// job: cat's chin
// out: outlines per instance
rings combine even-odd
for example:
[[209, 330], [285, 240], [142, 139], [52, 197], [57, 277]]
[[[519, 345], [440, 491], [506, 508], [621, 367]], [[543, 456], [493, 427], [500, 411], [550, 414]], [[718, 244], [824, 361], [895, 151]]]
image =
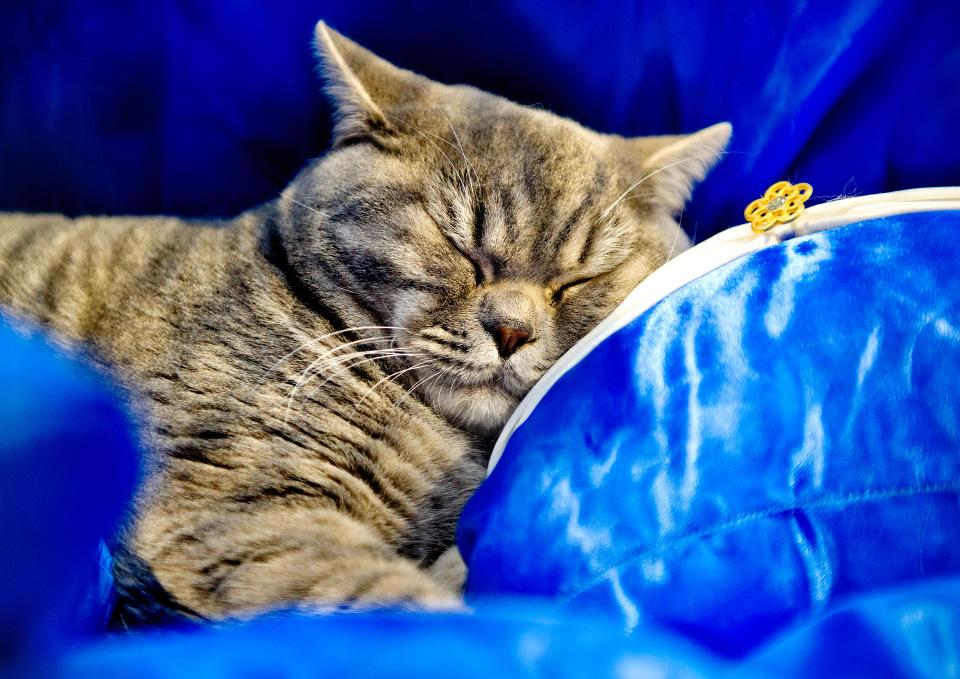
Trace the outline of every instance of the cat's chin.
[[502, 387], [496, 384], [481, 384], [477, 385], [461, 385], [451, 388], [447, 386], [430, 391], [427, 395], [432, 407], [441, 415], [458, 426], [471, 432], [487, 436], [496, 435], [506, 422], [520, 401]]

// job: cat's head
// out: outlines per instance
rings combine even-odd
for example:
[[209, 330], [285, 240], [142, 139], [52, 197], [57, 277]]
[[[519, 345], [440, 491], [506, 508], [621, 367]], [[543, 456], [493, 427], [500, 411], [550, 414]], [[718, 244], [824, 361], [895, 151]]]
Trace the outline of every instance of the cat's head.
[[732, 128], [724, 122], [691, 135], [633, 138], [597, 133], [542, 109], [522, 106], [468, 86], [441, 84], [392, 65], [319, 23], [315, 34], [325, 79], [337, 113], [332, 150], [306, 168], [283, 194], [283, 236], [291, 265], [306, 284], [320, 294], [336, 286], [390, 331], [393, 342], [403, 353], [423, 397], [437, 411], [462, 427], [484, 434], [496, 433], [526, 392], [563, 353], [614, 309], [643, 278], [690, 244], [673, 217], [726, 147]]

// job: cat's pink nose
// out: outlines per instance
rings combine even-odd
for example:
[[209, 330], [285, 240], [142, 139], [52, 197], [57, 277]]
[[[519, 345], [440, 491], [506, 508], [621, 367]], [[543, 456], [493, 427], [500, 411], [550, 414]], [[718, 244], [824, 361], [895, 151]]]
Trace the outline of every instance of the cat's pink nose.
[[506, 358], [513, 354], [521, 346], [529, 341], [529, 333], [522, 329], [501, 325], [497, 325], [490, 330], [498, 349], [499, 354], [502, 358]]

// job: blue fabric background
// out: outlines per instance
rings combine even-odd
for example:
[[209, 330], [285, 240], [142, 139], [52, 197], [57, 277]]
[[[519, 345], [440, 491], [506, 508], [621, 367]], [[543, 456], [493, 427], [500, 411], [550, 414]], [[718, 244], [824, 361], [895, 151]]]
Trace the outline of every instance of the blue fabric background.
[[25, 337], [0, 320], [0, 584], [0, 677], [17, 665], [51, 661], [67, 644], [102, 633], [109, 611], [110, 589], [101, 588], [100, 538], [112, 534], [132, 488], [137, 465], [129, 421], [113, 390], [86, 366], [59, 353], [40, 337]]
[[950, 676], [960, 664], [957, 654], [960, 631], [960, 578], [920, 583], [900, 590], [860, 597], [814, 622], [773, 641], [744, 663], [733, 663], [711, 656], [682, 639], [649, 628], [626, 639], [612, 622], [578, 614], [574, 619], [545, 615], [538, 606], [512, 604], [490, 607], [481, 615], [415, 615], [394, 613], [327, 617], [282, 616], [192, 633], [159, 633], [89, 644], [67, 655], [57, 669], [44, 674], [72, 679], [102, 679], [109, 677], [225, 679], [263, 677], [348, 677], [353, 676], [421, 678], [560, 677], [690, 679], [708, 677], [715, 679], [774, 677], [778, 679], [836, 677], [844, 679], [899, 679]]
[[175, 0], [141, 3], [100, 0], [19, 0], [0, 8], [0, 209], [65, 211], [69, 213], [167, 213], [187, 215], [229, 215], [273, 196], [307, 159], [323, 150], [328, 136], [327, 108], [318, 93], [310, 44], [313, 24], [319, 18], [389, 59], [443, 81], [465, 81], [527, 103], [538, 103], [602, 131], [633, 135], [690, 131], [726, 119], [735, 125], [731, 153], [698, 193], [682, 220], [697, 240], [742, 219], [742, 208], [774, 181], [784, 178], [812, 182], [816, 197], [960, 183], [960, 5], [953, 0], [837, 0], [832, 2], [736, 0], [715, 4], [686, 0], [605, 1], [498, 0], [464, 3], [373, 0], [290, 2], [275, 1]]
[[224, 679], [249, 678], [366, 677], [488, 679], [504, 677], [661, 677], [672, 679], [694, 679], [720, 676], [726, 665], [683, 640], [654, 632], [641, 641], [624, 638], [615, 625], [601, 618], [572, 620], [544, 615], [536, 605], [498, 606], [482, 615], [378, 613], [325, 616], [282, 615], [190, 633], [152, 634], [88, 645], [65, 657], [57, 675], [66, 679], [103, 679], [107, 677], [136, 677], [140, 679]]
[[[438, 650], [463, 667], [522, 674], [612, 675], [640, 667], [667, 669], [667, 676], [725, 675], [725, 665], [647, 628], [656, 623], [735, 655], [758, 647], [746, 666], [763, 675], [920, 676], [957, 666], [957, 578], [908, 584], [918, 577], [957, 572], [956, 457], [921, 453], [956, 449], [956, 342], [935, 323], [918, 332], [910, 366], [915, 391], [896, 381], [897, 356], [925, 308], [958, 328], [955, 282], [942, 275], [953, 242], [950, 217], [927, 228], [909, 220], [884, 226], [885, 241], [843, 236], [794, 243], [714, 276], [719, 301], [701, 306], [669, 302], [640, 322], [644, 341], [664, 348], [664, 374], [688, 387], [655, 403], [666, 415], [660, 440], [623, 439], [643, 452], [636, 474], [645, 483], [662, 471], [667, 493], [648, 507], [595, 496], [589, 482], [598, 474], [626, 485], [633, 473], [590, 458], [612, 440], [586, 425], [570, 468], [532, 473], [511, 456], [471, 505], [462, 535], [474, 568], [471, 592], [533, 591], [560, 597], [575, 622], [521, 622], [538, 614], [526, 608], [512, 622], [496, 617], [271, 621], [199, 635], [154, 636], [80, 649], [61, 668], [67, 676], [131, 676], [149, 667], [159, 676], [181, 676], [199, 657], [209, 676], [319, 674], [324, 653], [347, 669], [378, 640], [388, 649], [373, 665], [430, 676]], [[697, 240], [742, 219], [742, 208], [775, 179], [808, 180], [818, 198], [960, 182], [960, 6], [954, 0], [794, 2], [660, 0], [600, 3], [524, 0], [461, 3], [366, 0], [351, 2], [20, 0], [0, 6], [0, 210], [230, 215], [268, 198], [328, 142], [327, 108], [318, 92], [309, 40], [319, 17], [384, 57], [440, 80], [472, 83], [526, 103], [538, 103], [602, 131], [632, 135], [691, 131], [726, 118], [735, 125], [731, 153], [695, 195], [681, 221]], [[111, 533], [134, 473], [125, 418], [94, 378], [42, 348], [1, 332], [4, 432], [15, 432], [0, 455], [0, 529], [7, 558], [0, 560], [1, 661], [29, 654], [50, 677], [55, 655], [96, 626], [101, 608], [82, 608], [81, 592], [98, 573], [98, 535]], [[751, 377], [739, 386], [720, 373], [703, 374], [697, 399], [729, 404], [730, 388], [749, 390], [755, 400], [697, 412], [717, 436], [696, 443], [728, 464], [700, 464], [692, 487], [685, 457], [664, 461], [658, 445], [690, 442], [688, 356], [667, 321], [762, 334], [783, 324], [776, 352], [749, 345]], [[801, 445], [811, 402], [853, 401], [868, 389], [872, 396], [845, 431], [842, 409], [821, 408], [824, 429], [822, 468], [814, 446]], [[729, 338], [693, 337], [694, 355], [730, 367], [743, 359]], [[612, 611], [636, 633], [627, 641], [582, 617], [584, 609]], [[636, 338], [614, 340], [586, 363], [633, 356]], [[605, 578], [627, 553], [669, 543], [661, 562], [636, 559]], [[614, 392], [600, 390], [597, 427], [624, 410]], [[876, 318], [883, 317], [873, 366], [854, 390]], [[896, 260], [901, 273], [928, 259], [939, 274], [886, 281]], [[791, 313], [731, 317], [745, 298]], [[610, 518], [616, 544], [578, 528]], [[724, 431], [759, 442], [737, 456]], [[791, 294], [762, 284], [773, 274], [794, 283]], [[848, 277], [840, 288], [822, 283], [819, 270]], [[862, 601], [857, 594], [886, 584], [896, 591]], [[572, 540], [543, 548], [551, 530]], [[561, 395], [548, 398], [547, 410], [564, 408]], [[784, 626], [820, 614], [806, 629]], [[512, 487], [504, 481], [511, 468], [520, 480]]]
[[467, 598], [482, 608], [485, 597], [510, 593], [542, 596], [569, 613], [588, 609], [618, 616], [627, 630], [652, 625], [672, 630], [732, 657], [747, 653], [788, 625], [821, 615], [854, 595], [935, 577], [960, 574], [960, 315], [959, 211], [889, 217], [796, 239], [739, 260], [686, 285], [608, 339], [560, 379], [511, 438], [497, 467], [466, 506], [459, 525], [459, 544], [468, 566]]

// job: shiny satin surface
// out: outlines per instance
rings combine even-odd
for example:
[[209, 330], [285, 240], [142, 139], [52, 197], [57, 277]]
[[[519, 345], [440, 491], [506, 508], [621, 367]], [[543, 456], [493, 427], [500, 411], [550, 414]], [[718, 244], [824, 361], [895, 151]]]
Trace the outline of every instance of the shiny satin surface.
[[481, 614], [417, 614], [390, 612], [327, 616], [280, 615], [200, 630], [148, 633], [70, 648], [56, 665], [48, 661], [39, 675], [76, 679], [116, 677], [224, 679], [238, 677], [447, 677], [488, 679], [492, 677], [574, 677], [633, 679], [748, 679], [752, 678], [925, 679], [956, 676], [960, 669], [960, 578], [926, 581], [887, 592], [860, 597], [775, 639], [744, 660], [732, 661], [713, 656], [678, 636], [647, 628], [625, 637], [612, 620], [582, 615], [548, 615], [539, 601], [517, 601], [486, 606]]
[[138, 460], [132, 424], [115, 388], [75, 356], [69, 356], [35, 333], [29, 336], [21, 322], [0, 316], [0, 677], [18, 671], [27, 676], [45, 676], [31, 664], [48, 665], [67, 645], [102, 634], [113, 598], [112, 583], [102, 572], [101, 537], [113, 533], [122, 516], [137, 473]]
[[467, 598], [481, 610], [486, 596], [507, 594], [547, 596], [572, 615], [584, 609], [617, 617], [624, 628], [664, 627], [728, 656], [741, 656], [789, 625], [825, 614], [854, 595], [960, 572], [960, 402], [956, 378], [960, 371], [960, 212], [935, 212], [884, 218], [795, 239], [728, 265], [685, 286], [605, 341], [559, 381], [510, 440], [503, 458], [462, 514], [458, 541], [469, 567]]
[[37, 676], [67, 679], [103, 679], [117, 677], [144, 679], [288, 679], [369, 677], [377, 679], [430, 679], [446, 677], [460, 679], [539, 678], [701, 679], [727, 676], [728, 665], [681, 639], [653, 632], [643, 639], [626, 639], [608, 620], [581, 617], [577, 619], [545, 615], [541, 607], [523, 602], [493, 607], [482, 615], [405, 613], [401, 611], [317, 616], [283, 614], [191, 631], [140, 634], [79, 647], [66, 653], [57, 667]]
[[767, 644], [744, 662], [734, 666], [750, 675], [777, 677], [781, 679], [799, 679], [833, 677], [850, 679], [883, 677], [889, 679], [960, 677], [960, 578], [954, 577], [905, 584], [883, 593], [860, 597], [848, 604], [839, 606], [808, 624], [801, 625]]

